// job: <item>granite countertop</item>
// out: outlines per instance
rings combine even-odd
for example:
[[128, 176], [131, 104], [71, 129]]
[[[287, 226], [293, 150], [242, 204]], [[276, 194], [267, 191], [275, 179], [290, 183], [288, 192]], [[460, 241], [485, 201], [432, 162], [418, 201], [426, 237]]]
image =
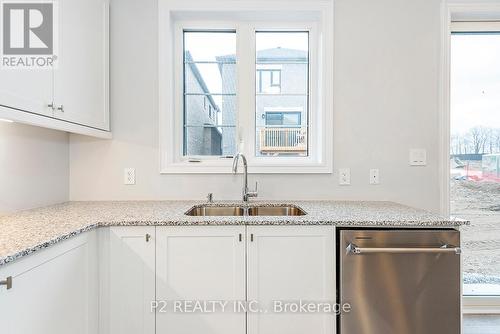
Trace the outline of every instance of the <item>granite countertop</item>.
[[[102, 226], [140, 226], [148, 225], [169, 226], [210, 225], [326, 225], [364, 227], [403, 227], [407, 228], [426, 227], [457, 227], [469, 223], [459, 219], [449, 219], [421, 210], [391, 202], [333, 201], [287, 201], [286, 204], [292, 204], [301, 207], [308, 215], [287, 217], [279, 216], [200, 217], [186, 216], [184, 213], [193, 206], [200, 205], [200, 201], [124, 201], [122, 202], [69, 202], [41, 208], [23, 211], [10, 215], [0, 216], [0, 266], [83, 232]], [[252, 201], [249, 206], [262, 205], [274, 206], [284, 203], [278, 202], [267, 202]], [[240, 202], [214, 202], [214, 206], [244, 205]]]

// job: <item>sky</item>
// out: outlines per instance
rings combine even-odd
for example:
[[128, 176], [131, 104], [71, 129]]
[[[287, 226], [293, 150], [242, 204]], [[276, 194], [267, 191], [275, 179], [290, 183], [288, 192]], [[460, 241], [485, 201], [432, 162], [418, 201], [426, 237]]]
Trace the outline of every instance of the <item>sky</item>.
[[450, 100], [451, 118], [451, 130], [452, 134], [467, 132], [471, 128], [477, 126], [500, 128], [500, 34], [456, 34], [452, 36], [451, 51], [451, 94]]
[[[210, 33], [206, 32], [189, 32], [185, 34], [184, 39], [185, 49], [191, 53], [194, 61], [216, 61], [216, 57], [236, 53], [236, 34], [229, 32], [214, 32]], [[222, 93], [222, 82], [220, 73], [217, 64], [196, 64], [208, 88], [211, 93]], [[219, 98], [215, 101], [218, 102]]]

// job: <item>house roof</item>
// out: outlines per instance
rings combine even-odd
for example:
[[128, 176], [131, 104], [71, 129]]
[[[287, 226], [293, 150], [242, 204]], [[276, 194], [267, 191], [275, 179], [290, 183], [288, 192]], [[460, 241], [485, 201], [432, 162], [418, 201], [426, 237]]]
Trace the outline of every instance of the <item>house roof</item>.
[[308, 58], [308, 52], [303, 50], [299, 50], [286, 48], [277, 47], [279, 48], [276, 48], [261, 50], [257, 52], [257, 62], [260, 63], [266, 62], [275, 63], [300, 62], [307, 62]]
[[[308, 52], [303, 50], [284, 48], [279, 47], [275, 48], [261, 50], [257, 52], [257, 63], [284, 63], [303, 62], [307, 62], [308, 58]], [[229, 55], [215, 57], [219, 64], [219, 69], [223, 63], [234, 63], [236, 60], [236, 55], [231, 54]]]

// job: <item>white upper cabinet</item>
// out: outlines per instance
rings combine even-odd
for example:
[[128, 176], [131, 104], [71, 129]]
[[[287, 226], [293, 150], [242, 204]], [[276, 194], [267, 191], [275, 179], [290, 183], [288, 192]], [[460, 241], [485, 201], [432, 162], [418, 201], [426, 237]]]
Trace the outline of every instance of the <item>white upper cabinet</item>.
[[[62, 0], [53, 2], [49, 1], [40, 6], [50, 5], [53, 18], [51, 22], [50, 15], [41, 11], [41, 17], [44, 23], [54, 27], [47, 34], [53, 37], [53, 54], [41, 55], [12, 55], [12, 59], [47, 59], [53, 56], [57, 58], [53, 66], [45, 65], [37, 68], [32, 66], [19, 67], [5, 66], [5, 58], [11, 56], [3, 53], [0, 71], [0, 117], [18, 122], [97, 137], [110, 138], [109, 95], [109, 0]], [[30, 32], [31, 39], [14, 41], [15, 33], [11, 33], [12, 45], [17, 46], [31, 47], [45, 43], [43, 35], [28, 29], [21, 24], [19, 36], [23, 36], [23, 30]], [[16, 11], [7, 11], [6, 15], [15, 23]], [[18, 14], [24, 11], [17, 9]], [[20, 53], [29, 51], [15, 51]], [[42, 36], [39, 41], [37, 36]]]
[[247, 334], [329, 334], [334, 333], [335, 317], [334, 313], [317, 312], [307, 313], [285, 311], [284, 303], [289, 302], [297, 303], [300, 301], [318, 303], [335, 303], [334, 234], [333, 226], [275, 226], [253, 227], [249, 226], [247, 230], [247, 297], [249, 301], [255, 301], [268, 312], [252, 312], [248, 313]]
[[[52, 110], [48, 105], [52, 103], [53, 97], [52, 79], [53, 75], [52, 70], [48, 69], [29, 70], [7, 69], [0, 69], [0, 106], [12, 108], [17, 112], [27, 112], [50, 117], [54, 116]], [[1, 118], [3, 107], [0, 110], [0, 116]]]
[[[245, 257], [244, 226], [207, 226], [201, 227], [181, 226], [179, 227], [157, 227], [157, 252], [156, 256], [157, 280], [157, 301], [168, 301], [167, 307], [162, 310], [158, 308], [156, 334], [186, 334], [201, 333], [234, 334], [245, 334], [245, 312], [232, 312], [231, 301], [245, 301]], [[228, 301], [226, 312], [221, 312], [220, 307], [214, 313], [206, 312], [189, 313], [189, 308], [178, 308], [187, 312], [174, 312], [172, 303], [176, 301]]]
[[56, 109], [54, 113], [55, 117], [67, 121], [102, 130], [109, 131], [108, 90], [108, 22], [109, 5], [108, 0], [60, 0], [59, 5], [59, 37], [58, 66], [54, 70], [54, 101]]

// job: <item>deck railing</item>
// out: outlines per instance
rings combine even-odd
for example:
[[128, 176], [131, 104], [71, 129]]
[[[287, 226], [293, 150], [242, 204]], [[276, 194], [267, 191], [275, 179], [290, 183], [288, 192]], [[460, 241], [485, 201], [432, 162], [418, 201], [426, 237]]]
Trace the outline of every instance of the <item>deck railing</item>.
[[260, 129], [260, 150], [262, 153], [281, 152], [291, 152], [293, 153], [307, 150], [307, 128], [301, 128], [293, 127], [295, 128], [279, 127], [268, 127]]

